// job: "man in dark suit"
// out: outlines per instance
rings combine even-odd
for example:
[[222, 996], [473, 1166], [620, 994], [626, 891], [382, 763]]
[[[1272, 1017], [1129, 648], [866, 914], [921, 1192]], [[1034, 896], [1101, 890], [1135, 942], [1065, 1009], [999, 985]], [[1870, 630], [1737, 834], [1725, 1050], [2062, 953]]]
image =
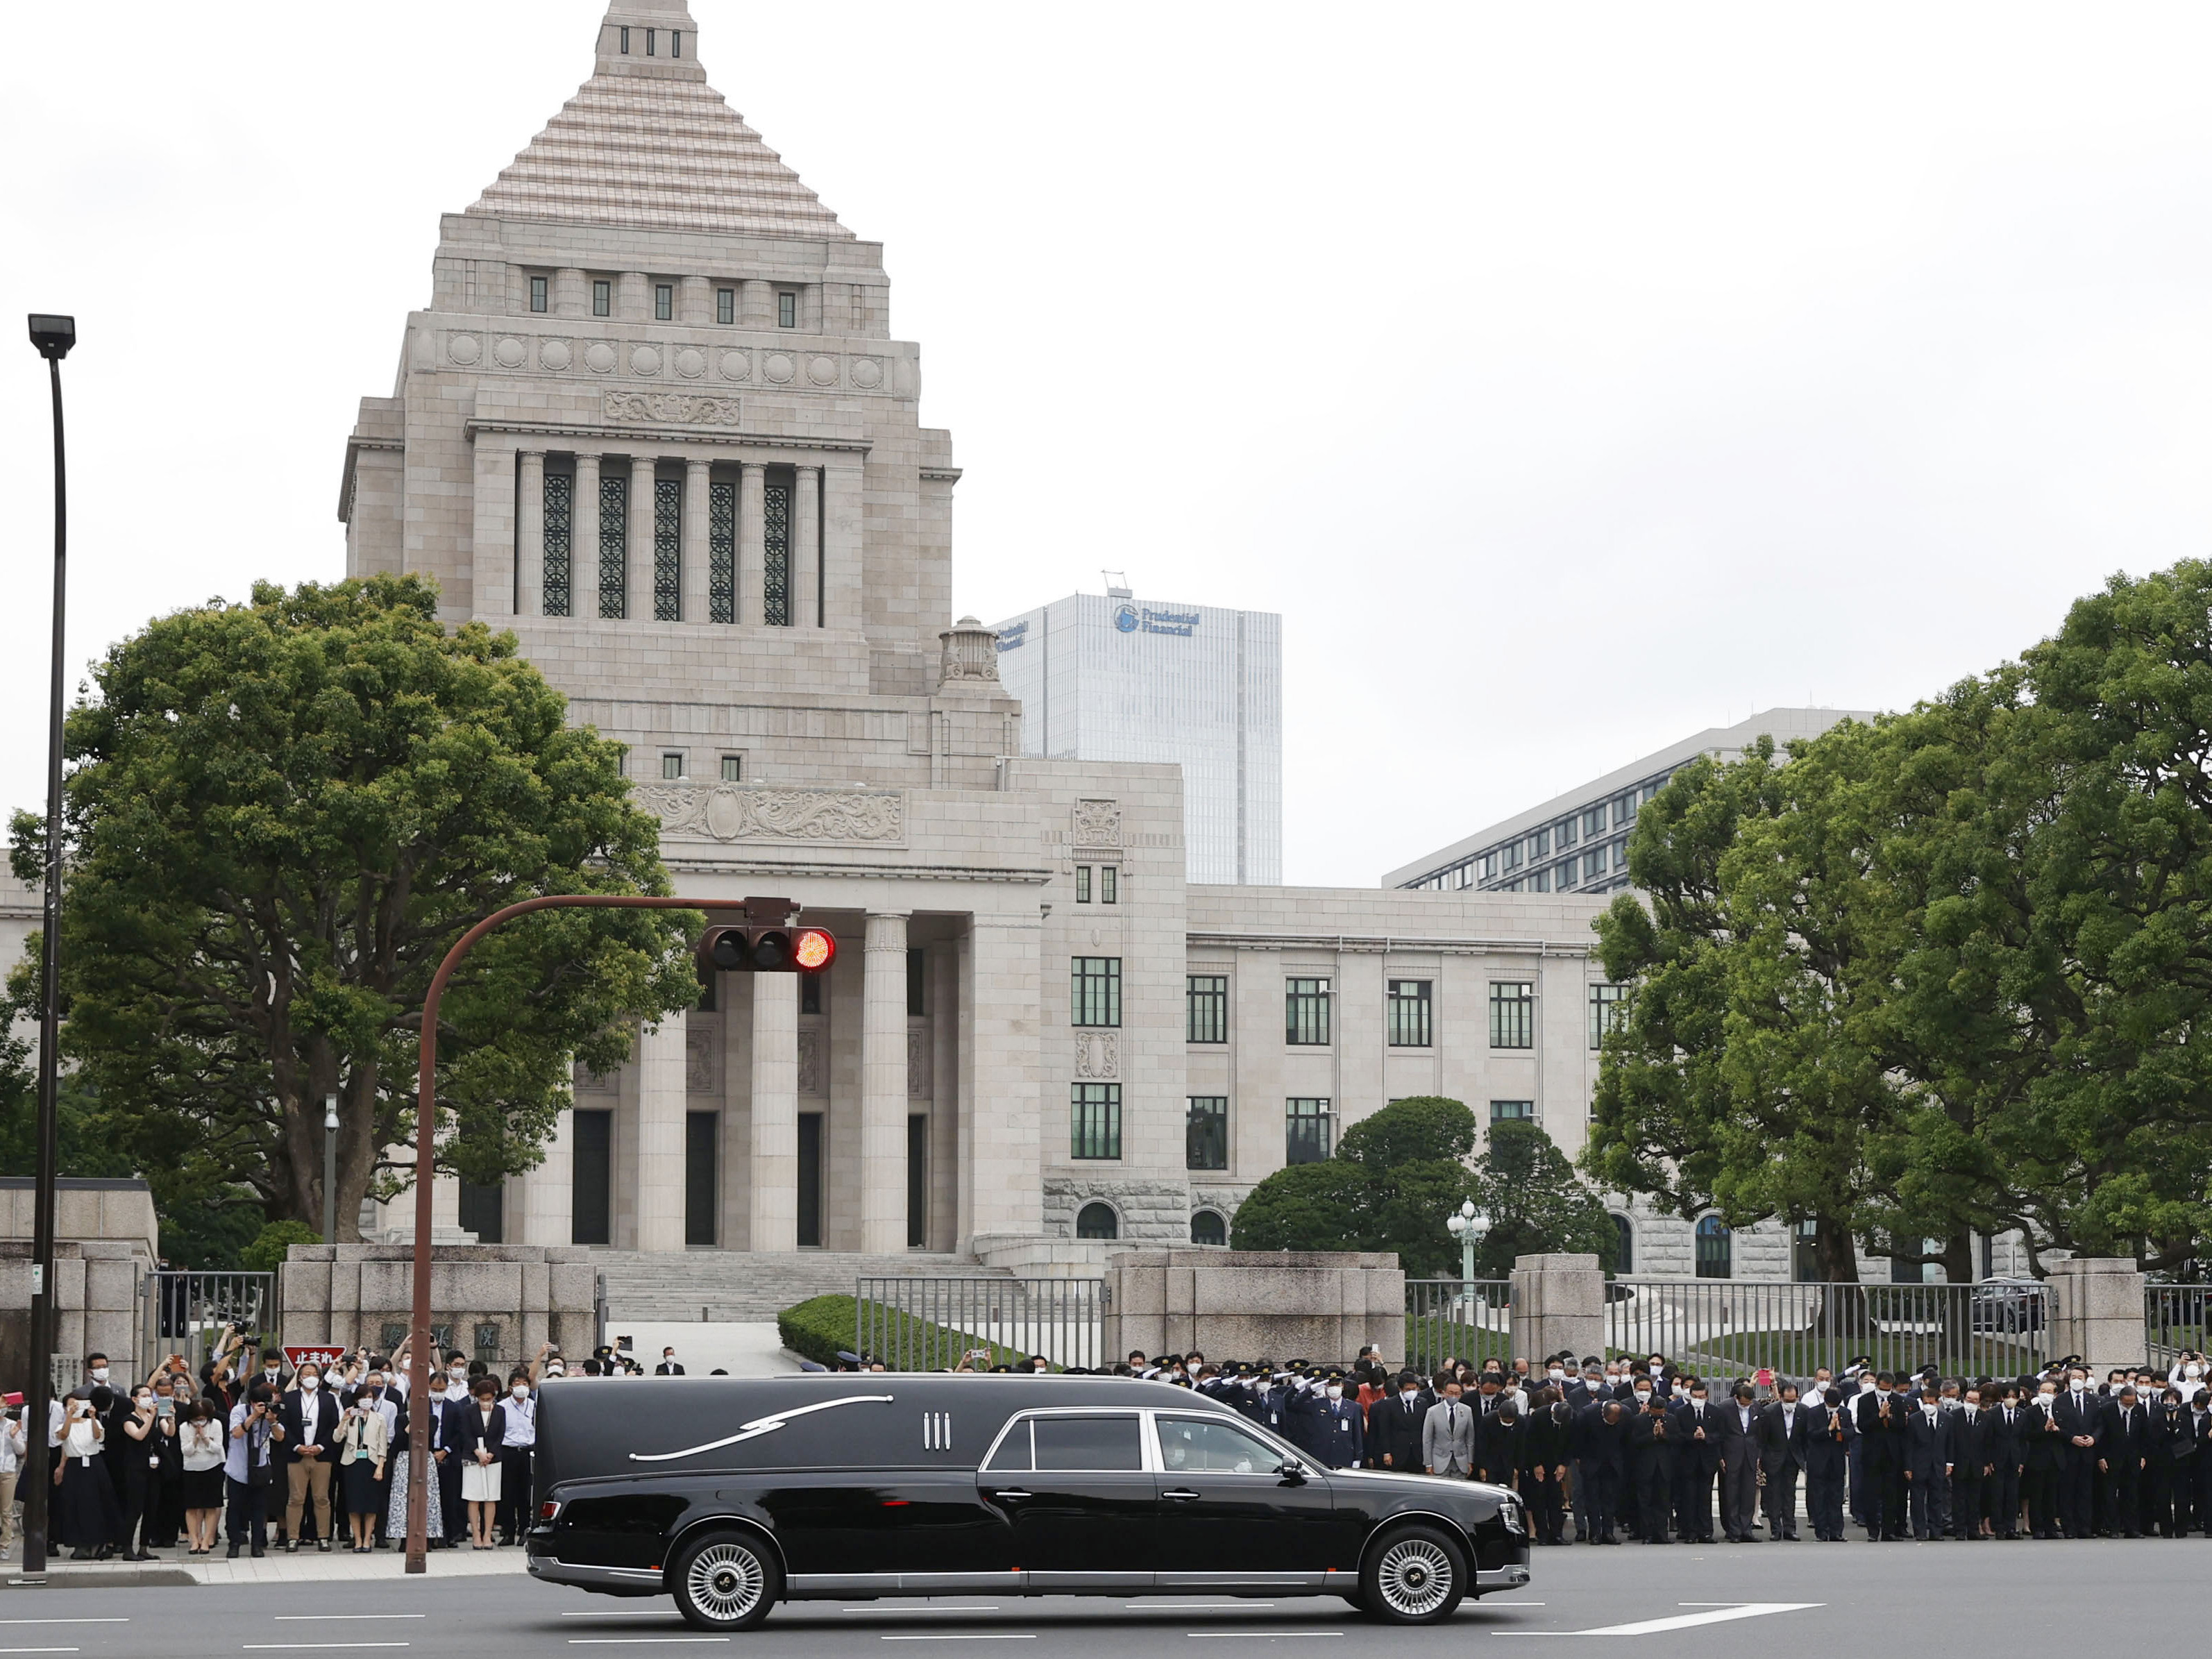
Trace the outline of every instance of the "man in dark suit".
[[1399, 1373], [1395, 1396], [1377, 1401], [1370, 1408], [1367, 1427], [1380, 1467], [1419, 1474], [1422, 1467], [1422, 1425], [1427, 1409], [1418, 1378], [1410, 1370]]
[[1887, 1371], [1877, 1374], [1874, 1390], [1860, 1395], [1853, 1407], [1864, 1479], [1863, 1506], [1869, 1541], [1901, 1541], [1907, 1536], [1904, 1434], [1907, 1404], [1893, 1392], [1894, 1378]]
[[2132, 1384], [2122, 1386], [2116, 1399], [2104, 1405], [2097, 1467], [2104, 1480], [2106, 1495], [2106, 1528], [2131, 1539], [2141, 1537], [2142, 1487], [2152, 1444], [2149, 1416]]
[[1678, 1445], [1665, 1401], [1656, 1394], [1638, 1393], [1644, 1408], [1628, 1425], [1628, 1447], [1632, 1474], [1637, 1491], [1637, 1522], [1644, 1544], [1669, 1544], [1668, 1525]]
[[654, 1369], [653, 1375], [662, 1376], [687, 1375], [685, 1368], [676, 1360], [675, 1351], [672, 1346], [664, 1348], [660, 1362]]
[[1520, 1491], [1532, 1510], [1532, 1529], [1539, 1544], [1564, 1544], [1565, 1496], [1568, 1465], [1571, 1460], [1574, 1410], [1559, 1397], [1556, 1385], [1538, 1391], [1521, 1436], [1519, 1465]]
[[1756, 1432], [1759, 1415], [1753, 1385], [1746, 1380], [1735, 1383], [1730, 1397], [1719, 1411], [1719, 1486], [1721, 1524], [1723, 1535], [1731, 1542], [1757, 1541], [1755, 1531], [1759, 1457]]
[[2053, 1540], [2060, 1535], [2059, 1474], [2065, 1434], [2057, 1414], [2057, 1385], [2047, 1377], [2039, 1382], [2035, 1398], [2022, 1413], [2022, 1486], [2032, 1538]]
[[1575, 1451], [1574, 1499], [1591, 1543], [1613, 1545], [1620, 1541], [1615, 1534], [1620, 1494], [1626, 1478], [1628, 1424], [1626, 1409], [1616, 1400], [1608, 1399], [1585, 1407], [1575, 1419], [1570, 1441]]
[[1994, 1461], [1993, 1413], [1984, 1406], [1981, 1389], [1971, 1385], [1964, 1390], [1960, 1408], [1951, 1415], [1954, 1443], [1951, 1482], [1952, 1536], [1961, 1540], [1983, 1538], [1988, 1485]]
[[2025, 1404], [2015, 1384], [1996, 1384], [1990, 1410], [1989, 1470], [1984, 1480], [1984, 1507], [1996, 1537], [2008, 1540], [2018, 1537], [2027, 1427]]
[[1782, 1382], [1778, 1400], [1765, 1406], [1758, 1418], [1755, 1436], [1759, 1461], [1762, 1498], [1771, 1539], [1797, 1541], [1797, 1486], [1805, 1465], [1810, 1421], [1800, 1403], [1798, 1386], [1793, 1382]]
[[2103, 1425], [2100, 1401], [2090, 1388], [2087, 1370], [2077, 1365], [2069, 1371], [2066, 1387], [2057, 1395], [2052, 1413], [2063, 1442], [2058, 1468], [2058, 1504], [2062, 1523], [2069, 1539], [2093, 1536], [2095, 1488]]
[[1707, 1382], [1700, 1376], [1687, 1381], [1687, 1399], [1680, 1401], [1674, 1410], [1678, 1439], [1676, 1509], [1678, 1536], [1685, 1542], [1709, 1543], [1712, 1540], [1714, 1488], [1721, 1467], [1723, 1436], [1722, 1410], [1711, 1402]]
[[1843, 1406], [1841, 1389], [1832, 1387], [1805, 1401], [1808, 1422], [1804, 1452], [1807, 1477], [1807, 1508], [1816, 1537], [1826, 1542], [1844, 1540], [1845, 1491], [1850, 1450], [1856, 1437], [1851, 1413]]
[[1905, 1466], [1912, 1536], [1917, 1541], [1931, 1541], [1943, 1538], [1948, 1516], [1948, 1483], [1954, 1460], [1950, 1414], [1942, 1411], [1938, 1395], [1931, 1389], [1910, 1407], [1905, 1420]]
[[2177, 1411], [2168, 1430], [2170, 1449], [2175, 1461], [2169, 1480], [2174, 1495], [2177, 1535], [2185, 1535], [2192, 1523], [2212, 1537], [2212, 1395], [2201, 1389]]
[[280, 1405], [275, 1437], [290, 1451], [284, 1534], [286, 1553], [295, 1553], [301, 1538], [303, 1513], [312, 1498], [318, 1551], [327, 1553], [331, 1550], [331, 1486], [337, 1459], [337, 1434], [342, 1410], [334, 1394], [322, 1388], [320, 1368], [310, 1361], [301, 1364], [293, 1389], [285, 1394]]

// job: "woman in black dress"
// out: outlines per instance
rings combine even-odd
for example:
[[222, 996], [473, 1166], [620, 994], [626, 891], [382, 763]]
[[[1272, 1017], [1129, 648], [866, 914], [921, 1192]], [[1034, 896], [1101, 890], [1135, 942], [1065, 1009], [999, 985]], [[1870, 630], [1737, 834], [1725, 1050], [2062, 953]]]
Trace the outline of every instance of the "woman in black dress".
[[104, 1462], [105, 1420], [115, 1401], [112, 1391], [103, 1386], [65, 1400], [59, 1455], [62, 1458], [57, 1507], [56, 1542], [71, 1547], [70, 1560], [105, 1559], [114, 1553], [123, 1526], [115, 1486]]

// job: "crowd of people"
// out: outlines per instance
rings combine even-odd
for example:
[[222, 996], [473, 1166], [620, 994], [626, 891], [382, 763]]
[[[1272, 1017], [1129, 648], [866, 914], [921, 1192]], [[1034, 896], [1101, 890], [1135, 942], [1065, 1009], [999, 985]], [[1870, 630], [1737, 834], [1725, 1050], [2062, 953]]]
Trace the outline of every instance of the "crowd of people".
[[1113, 1370], [1179, 1384], [1228, 1404], [1326, 1467], [1385, 1468], [1492, 1482], [1521, 1493], [1540, 1545], [1716, 1541], [1741, 1542], [1798, 1540], [1801, 1510], [1814, 1539], [1843, 1542], [1848, 1517], [1871, 1541], [2212, 1535], [2212, 1401], [2204, 1356], [2185, 1352], [2171, 1367], [2114, 1370], [2100, 1383], [2076, 1356], [2013, 1379], [1890, 1373], [1863, 1359], [1802, 1379], [1713, 1383], [1656, 1353], [1638, 1361], [1555, 1354], [1540, 1364], [1446, 1360], [1431, 1376], [1390, 1368], [1370, 1349], [1351, 1365], [1209, 1364], [1201, 1354], [1129, 1358]]

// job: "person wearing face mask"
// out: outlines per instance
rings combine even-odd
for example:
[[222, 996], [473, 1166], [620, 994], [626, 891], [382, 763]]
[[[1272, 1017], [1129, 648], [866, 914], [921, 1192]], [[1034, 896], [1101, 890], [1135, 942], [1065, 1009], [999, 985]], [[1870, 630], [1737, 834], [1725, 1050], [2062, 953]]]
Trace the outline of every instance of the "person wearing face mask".
[[1519, 1442], [1518, 1486], [1530, 1507], [1532, 1535], [1538, 1545], [1558, 1546], [1565, 1543], [1565, 1507], [1574, 1413], [1555, 1386], [1547, 1383], [1531, 1397], [1531, 1413], [1525, 1422]]
[[1462, 1400], [1461, 1386], [1455, 1379], [1442, 1385], [1437, 1399], [1424, 1415], [1419, 1468], [1431, 1475], [1463, 1480], [1477, 1475], [1475, 1411]]
[[2173, 1496], [2175, 1536], [2185, 1536], [2193, 1525], [2212, 1538], [2212, 1395], [2201, 1391], [2179, 1407], [2168, 1428], [2169, 1454], [2174, 1459], [2168, 1482]]
[[2058, 1468], [2058, 1505], [2061, 1522], [2067, 1537], [2079, 1539], [2094, 1535], [2097, 1464], [2102, 1437], [2101, 1401], [2091, 1389], [2087, 1370], [2077, 1365], [2069, 1371], [2066, 1386], [2057, 1395], [2051, 1414], [2060, 1431], [2060, 1458]]
[[[664, 1350], [659, 1362], [654, 1368], [653, 1375], [661, 1376], [681, 1376], [686, 1375], [685, 1369], [677, 1359], [675, 1348], [667, 1346]], [[1133, 1364], [1140, 1359], [1142, 1356], [1133, 1356]]]
[[96, 1382], [88, 1389], [73, 1393], [62, 1401], [63, 1416], [56, 1455], [63, 1461], [54, 1509], [54, 1542], [70, 1547], [71, 1560], [106, 1559], [115, 1553], [122, 1531], [122, 1519], [114, 1484], [103, 1461], [108, 1416], [116, 1403], [113, 1390]]
[[1816, 1538], [1823, 1541], [1844, 1541], [1844, 1496], [1850, 1447], [1856, 1433], [1851, 1415], [1844, 1407], [1843, 1390], [1832, 1386], [1805, 1401], [1807, 1422], [1805, 1447], [1806, 1507]]
[[1959, 1410], [1952, 1416], [1953, 1466], [1950, 1481], [1951, 1536], [1960, 1540], [1977, 1540], [1984, 1537], [1988, 1495], [1987, 1484], [1994, 1462], [1990, 1412], [1984, 1407], [1984, 1389], [1976, 1384], [1962, 1389]]
[[1989, 1468], [1984, 1478], [1983, 1500], [1992, 1538], [2010, 1540], [2019, 1537], [2022, 1468], [2026, 1446], [2026, 1419], [2020, 1389], [2013, 1383], [2001, 1383], [1984, 1392], [1987, 1407]]
[[1591, 1545], [1617, 1545], [1618, 1498], [1626, 1480], [1627, 1424], [1626, 1409], [1619, 1401], [1608, 1397], [1592, 1403], [1576, 1414], [1570, 1443], [1574, 1451], [1573, 1488], [1579, 1521]]
[[1731, 1543], [1759, 1542], [1755, 1531], [1760, 1458], [1757, 1438], [1758, 1418], [1753, 1383], [1739, 1381], [1717, 1413], [1720, 1438], [1719, 1498], [1722, 1534]]
[[390, 1429], [375, 1395], [364, 1387], [344, 1409], [337, 1431], [339, 1464], [353, 1553], [372, 1553], [379, 1497], [390, 1451]]
[[1948, 1478], [1956, 1461], [1949, 1414], [1942, 1410], [1938, 1394], [1931, 1389], [1923, 1392], [1917, 1401], [1908, 1401], [1905, 1434], [1905, 1472], [1912, 1535], [1916, 1541], [1938, 1541], [1946, 1535], [1948, 1510]]
[[1797, 1489], [1810, 1432], [1809, 1419], [1801, 1405], [1796, 1383], [1784, 1380], [1779, 1388], [1778, 1399], [1759, 1408], [1754, 1436], [1759, 1465], [1759, 1487], [1770, 1540], [1796, 1541]]
[[1322, 1462], [1333, 1469], [1359, 1468], [1364, 1460], [1364, 1414], [1355, 1400], [1346, 1396], [1345, 1376], [1340, 1371], [1330, 1371], [1324, 1381], [1321, 1427], [1323, 1444]]
[[[427, 1478], [422, 1473], [432, 1434], [426, 1423], [435, 1419], [441, 1393], [435, 1371], [432, 1376], [432, 1405], [427, 1413], [416, 1411], [409, 1397], [411, 1335], [392, 1354], [385, 1398], [395, 1413], [390, 1426], [383, 1533], [388, 1541], [405, 1539], [410, 1479], [435, 1478], [434, 1465]], [[431, 1547], [441, 1547], [445, 1534], [443, 1507], [434, 1486], [426, 1508], [426, 1535]]]
[[300, 1366], [294, 1389], [283, 1395], [272, 1437], [290, 1454], [285, 1471], [286, 1502], [283, 1534], [285, 1553], [295, 1553], [302, 1536], [302, 1520], [312, 1502], [318, 1552], [329, 1553], [331, 1536], [331, 1489], [341, 1412], [337, 1400], [322, 1388], [321, 1369], [310, 1361]]
[[2142, 1535], [2142, 1487], [2151, 1441], [2150, 1417], [2132, 1382], [2120, 1387], [2116, 1398], [2103, 1404], [2096, 1466], [2103, 1479], [2106, 1495], [2106, 1532], [2136, 1540]]
[[163, 1494], [161, 1478], [162, 1462], [161, 1420], [155, 1411], [155, 1397], [150, 1383], [135, 1389], [111, 1429], [112, 1463], [118, 1478], [122, 1528], [120, 1537], [122, 1559], [140, 1562], [155, 1560], [149, 1546], [159, 1528]]
[[1854, 1420], [1860, 1443], [1864, 1486], [1863, 1510], [1869, 1541], [1902, 1541], [1908, 1538], [1905, 1447], [1906, 1403], [1893, 1393], [1895, 1380], [1889, 1372], [1875, 1373], [1873, 1389], [1859, 1395], [1854, 1407]]
[[1368, 1437], [1382, 1468], [1416, 1473], [1422, 1466], [1422, 1428], [1429, 1406], [1422, 1393], [1418, 1377], [1410, 1370], [1399, 1372], [1393, 1397], [1378, 1401], [1369, 1409]]
[[[500, 1404], [504, 1424], [499, 1456], [501, 1480], [495, 1518], [503, 1544], [520, 1546], [533, 1510], [533, 1467], [538, 1400], [532, 1371], [518, 1367], [508, 1375], [506, 1396]], [[541, 1347], [538, 1363], [542, 1364], [545, 1350]]]
[[2058, 1495], [2064, 1430], [2057, 1411], [2057, 1382], [2047, 1376], [2037, 1383], [2037, 1395], [2023, 1415], [2023, 1486], [2032, 1537], [2041, 1540], [2059, 1537], [2060, 1510]]
[[1645, 1545], [1669, 1544], [1669, 1513], [1679, 1444], [1665, 1402], [1651, 1386], [1652, 1378], [1638, 1377], [1636, 1382], [1637, 1413], [1628, 1424], [1628, 1444], [1632, 1477], [1636, 1491], [1636, 1525]]
[[497, 1383], [488, 1375], [474, 1379], [470, 1397], [459, 1406], [447, 1407], [453, 1414], [447, 1445], [457, 1455], [462, 1469], [461, 1493], [468, 1510], [471, 1547], [480, 1551], [494, 1548], [492, 1535], [501, 1487], [501, 1453], [507, 1415], [499, 1400]]
[[1713, 1540], [1713, 1507], [1715, 1484], [1721, 1472], [1725, 1432], [1722, 1412], [1711, 1403], [1708, 1384], [1703, 1377], [1688, 1377], [1685, 1395], [1674, 1409], [1680, 1448], [1677, 1454], [1676, 1528], [1683, 1542], [1710, 1543]]
[[434, 1390], [435, 1418], [432, 1456], [437, 1465], [438, 1499], [443, 1510], [444, 1548], [458, 1548], [469, 1533], [465, 1499], [461, 1497], [464, 1464], [459, 1444], [463, 1430], [462, 1413], [471, 1409], [470, 1376], [465, 1357], [457, 1350], [447, 1352], [443, 1389]]

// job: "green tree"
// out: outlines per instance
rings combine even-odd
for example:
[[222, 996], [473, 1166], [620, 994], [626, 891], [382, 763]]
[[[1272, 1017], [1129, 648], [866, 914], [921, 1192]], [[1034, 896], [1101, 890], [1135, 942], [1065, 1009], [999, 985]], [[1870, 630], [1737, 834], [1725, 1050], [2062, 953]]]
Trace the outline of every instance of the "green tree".
[[[472, 623], [449, 633], [437, 622], [434, 590], [417, 579], [382, 577], [286, 591], [260, 584], [247, 605], [215, 603], [159, 619], [109, 651], [67, 727], [64, 1054], [106, 1113], [116, 1146], [154, 1185], [165, 1206], [242, 1188], [273, 1221], [320, 1222], [323, 1097], [339, 1095], [338, 1234], [349, 1238], [362, 1196], [395, 1193], [411, 1178], [411, 1163], [386, 1157], [413, 1139], [416, 1049], [429, 975], [458, 934], [503, 904], [547, 893], [665, 893], [656, 819], [629, 804], [618, 745], [564, 724], [564, 702], [501, 635]], [[683, 941], [696, 921], [677, 913], [568, 911], [533, 915], [487, 937], [447, 989], [440, 1030], [441, 1165], [484, 1184], [532, 1164], [567, 1097], [569, 1060], [606, 1071], [627, 1058], [635, 1025], [695, 1002], [699, 987]], [[35, 878], [43, 823], [19, 813], [13, 838], [17, 873]]]
[[[1506, 1279], [1520, 1255], [1593, 1253], [1609, 1271], [1613, 1267], [1617, 1234], [1601, 1197], [1577, 1176], [1573, 1165], [1539, 1124], [1518, 1120], [1492, 1123], [1486, 1148], [1476, 1166], [1469, 1195], [1489, 1218], [1489, 1227], [1475, 1254], [1477, 1278]], [[1430, 1225], [1440, 1228], [1441, 1214], [1432, 1213]]]

